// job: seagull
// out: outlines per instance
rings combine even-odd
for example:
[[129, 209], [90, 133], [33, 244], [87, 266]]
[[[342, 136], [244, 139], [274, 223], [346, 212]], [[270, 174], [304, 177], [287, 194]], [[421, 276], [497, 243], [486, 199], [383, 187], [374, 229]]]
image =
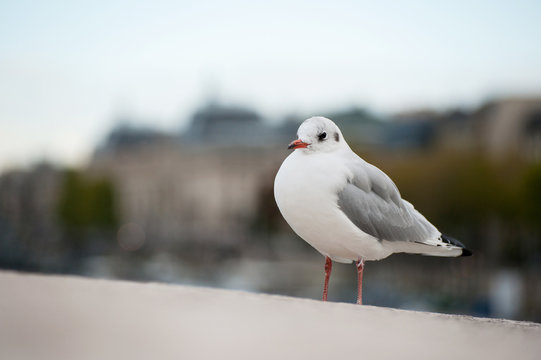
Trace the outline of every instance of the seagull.
[[357, 303], [362, 305], [362, 279], [365, 261], [381, 260], [395, 253], [407, 253], [447, 257], [468, 256], [472, 254], [461, 242], [443, 234], [407, 201], [402, 198], [394, 182], [381, 170], [365, 161], [353, 152], [345, 140], [338, 126], [332, 121], [324, 117], [312, 117], [302, 122], [297, 133], [298, 139], [290, 143], [287, 149], [295, 149], [283, 162], [276, 175], [274, 185], [275, 200], [282, 215], [293, 231], [325, 257], [325, 276], [323, 294], [323, 301], [327, 301], [328, 288], [333, 262], [356, 264], [358, 289]]

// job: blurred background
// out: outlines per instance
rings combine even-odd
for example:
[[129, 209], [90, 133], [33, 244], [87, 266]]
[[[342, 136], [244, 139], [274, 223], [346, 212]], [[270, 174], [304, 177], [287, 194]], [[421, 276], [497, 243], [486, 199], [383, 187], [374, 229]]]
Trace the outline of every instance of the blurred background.
[[[95, 1], [89, 4], [67, 1], [0, 2], [0, 269], [211, 286], [313, 298], [321, 298], [324, 258], [292, 232], [280, 215], [273, 199], [273, 180], [301, 121], [318, 114], [334, 119], [355, 151], [390, 175], [406, 198], [443, 232], [456, 237], [474, 251], [474, 257], [446, 259], [399, 254], [366, 265], [364, 297], [367, 304], [419, 310], [541, 321], [541, 41], [540, 2], [530, 1], [498, 2], [480, 1], [336, 2], [176, 1]], [[330, 300], [355, 302], [355, 267], [335, 264], [330, 289]]]

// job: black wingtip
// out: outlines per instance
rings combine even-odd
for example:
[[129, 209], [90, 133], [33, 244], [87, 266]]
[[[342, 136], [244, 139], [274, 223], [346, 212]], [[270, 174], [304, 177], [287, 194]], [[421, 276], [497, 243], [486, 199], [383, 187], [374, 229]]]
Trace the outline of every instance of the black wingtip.
[[472, 251], [468, 249], [459, 241], [449, 236], [442, 234], [441, 238], [443, 242], [457, 246], [461, 248], [462, 248], [462, 254], [459, 256], [470, 256], [472, 255]]

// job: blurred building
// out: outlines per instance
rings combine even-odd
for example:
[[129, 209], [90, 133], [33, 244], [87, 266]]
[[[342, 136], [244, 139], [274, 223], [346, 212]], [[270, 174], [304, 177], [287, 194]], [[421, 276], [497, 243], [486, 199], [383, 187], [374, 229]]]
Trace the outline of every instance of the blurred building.
[[406, 113], [396, 114], [393, 118], [387, 125], [384, 138], [385, 140], [384, 146], [388, 149], [398, 151], [410, 149], [423, 150], [427, 150], [435, 143], [436, 135], [436, 131], [442, 124], [442, 119], [441, 115], [432, 111], [416, 111]]
[[381, 148], [386, 146], [389, 127], [391, 123], [388, 118], [383, 118], [374, 114], [363, 108], [352, 108], [342, 111], [333, 113], [328, 117], [337, 123], [349, 144], [353, 146], [359, 146], [365, 149], [372, 148]]
[[181, 134], [182, 144], [191, 146], [206, 147], [268, 147], [277, 144], [279, 136], [277, 129], [266, 124], [261, 116], [256, 112], [250, 109], [236, 106], [226, 106], [211, 102], [207, 105], [196, 111], [192, 117], [191, 122], [187, 130]]
[[510, 98], [496, 101], [492, 101], [484, 105], [472, 115], [479, 146], [491, 156], [495, 158], [499, 158], [511, 156], [519, 156], [531, 160], [537, 161], [541, 160], [541, 98]]
[[488, 155], [492, 158], [498, 160], [506, 159], [510, 157], [517, 157], [530, 161], [541, 161], [541, 98], [505, 98], [487, 102], [474, 111], [468, 111], [457, 109], [441, 113], [430, 111], [418, 111], [396, 114], [387, 124], [383, 132], [384, 136], [384, 148], [400, 150], [407, 149], [426, 149], [432, 146], [437, 146], [445, 149], [465, 151], [475, 151]]
[[29, 170], [16, 170], [10, 171], [0, 176], [0, 264], [7, 267], [32, 269], [31, 264], [57, 262], [57, 258], [62, 255], [61, 233], [58, 224], [58, 215], [56, 209], [62, 176], [60, 170], [49, 164], [39, 163]]
[[89, 172], [112, 178], [118, 201], [118, 212], [122, 224], [135, 223], [145, 233], [145, 248], [186, 248], [190, 246], [200, 246], [236, 249], [246, 240], [250, 233], [250, 225], [256, 221], [259, 194], [272, 178], [286, 152], [286, 141], [278, 147], [280, 135], [277, 129], [266, 124], [261, 117], [251, 110], [235, 107], [224, 107], [211, 104], [195, 112], [186, 132], [177, 137], [158, 136], [152, 133], [125, 128], [116, 129], [96, 153], [89, 167]]
[[442, 114], [436, 115], [437, 123], [434, 142], [444, 149], [449, 149], [463, 151], [473, 151], [477, 149], [477, 136], [471, 112], [460, 109], [453, 109]]
[[103, 153], [113, 152], [119, 149], [134, 149], [143, 146], [171, 140], [173, 136], [169, 134], [146, 127], [138, 127], [131, 125], [129, 119], [119, 119], [119, 125], [112, 129], [110, 133], [102, 143], [97, 146], [96, 153], [105, 152]]

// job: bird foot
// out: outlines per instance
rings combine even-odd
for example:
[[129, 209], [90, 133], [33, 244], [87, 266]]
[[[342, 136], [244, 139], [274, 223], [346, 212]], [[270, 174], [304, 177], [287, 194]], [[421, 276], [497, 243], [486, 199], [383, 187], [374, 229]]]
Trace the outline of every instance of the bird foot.
[[364, 261], [361, 257], [355, 264], [356, 264], [357, 272], [358, 292], [357, 299], [357, 304], [362, 304], [362, 284], [364, 265]]

